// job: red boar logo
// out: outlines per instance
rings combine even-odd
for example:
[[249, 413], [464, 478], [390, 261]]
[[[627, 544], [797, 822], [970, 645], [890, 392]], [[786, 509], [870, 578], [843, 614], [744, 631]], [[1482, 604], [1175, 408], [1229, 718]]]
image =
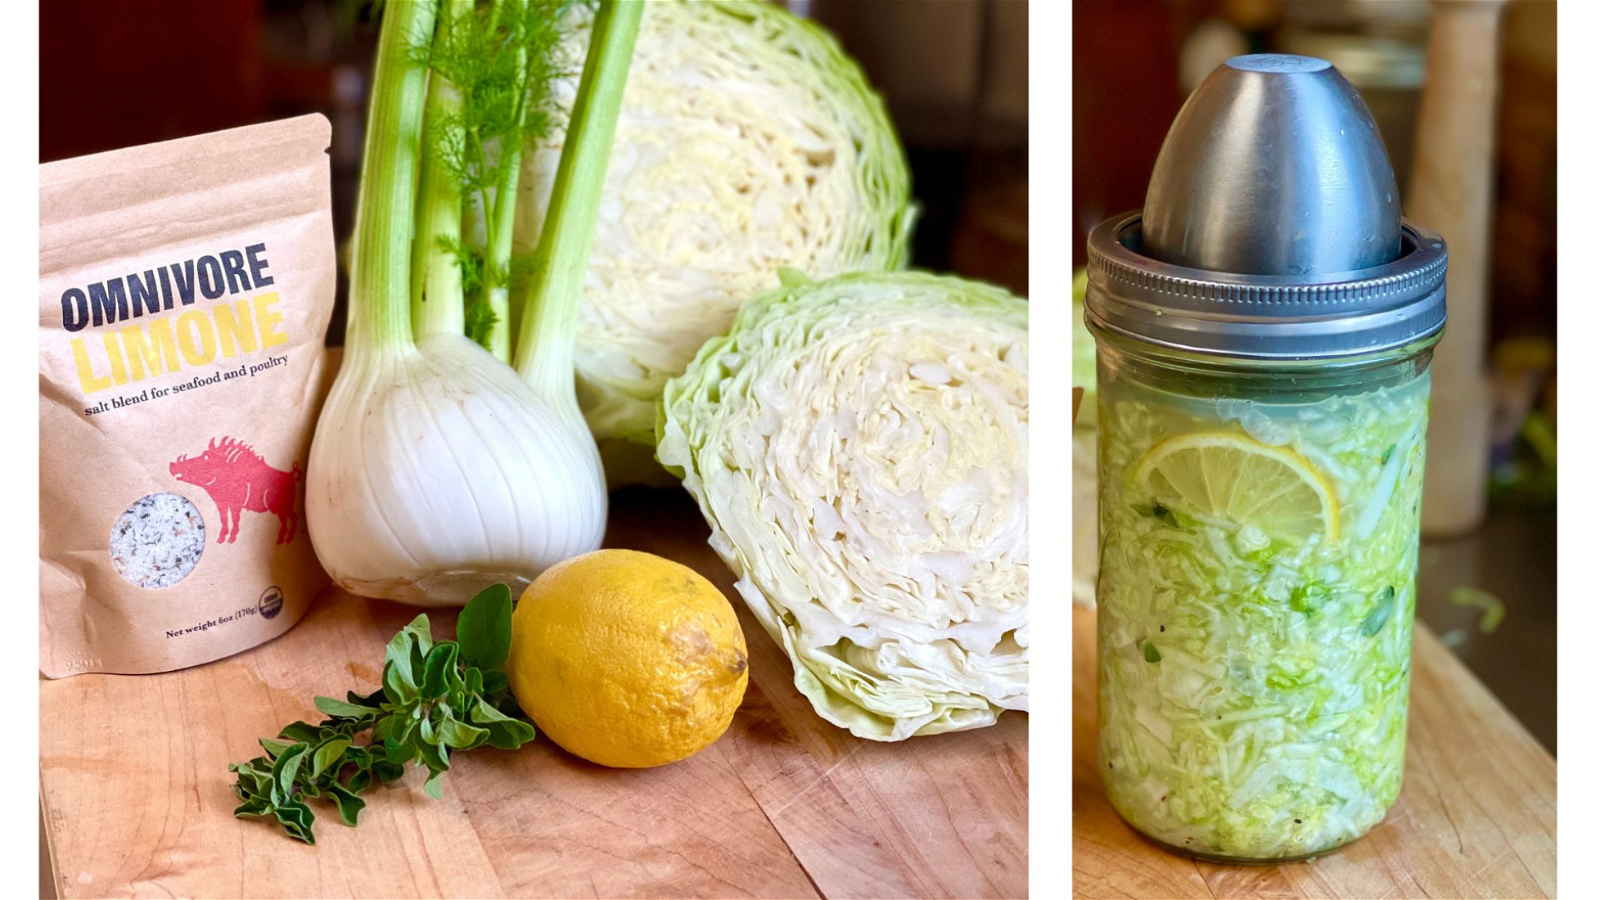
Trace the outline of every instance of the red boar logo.
[[216, 505], [223, 523], [217, 542], [235, 542], [238, 534], [240, 510], [272, 513], [279, 518], [278, 544], [290, 543], [296, 535], [299, 515], [295, 512], [299, 481], [304, 477], [297, 461], [290, 473], [272, 468], [249, 445], [224, 437], [220, 444], [213, 438], [204, 453], [194, 458], [183, 455], [169, 465], [169, 471], [176, 479], [204, 488]]

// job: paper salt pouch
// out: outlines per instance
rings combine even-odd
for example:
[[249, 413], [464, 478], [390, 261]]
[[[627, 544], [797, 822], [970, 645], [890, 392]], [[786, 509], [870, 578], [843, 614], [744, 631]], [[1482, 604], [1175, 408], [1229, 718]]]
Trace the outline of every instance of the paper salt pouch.
[[333, 305], [335, 280], [326, 118], [309, 116], [42, 165], [40, 293], [41, 671], [51, 678], [87, 672], [150, 673], [204, 663], [262, 643], [295, 625], [325, 578], [303, 524], [303, 473], [324, 384], [322, 345]]

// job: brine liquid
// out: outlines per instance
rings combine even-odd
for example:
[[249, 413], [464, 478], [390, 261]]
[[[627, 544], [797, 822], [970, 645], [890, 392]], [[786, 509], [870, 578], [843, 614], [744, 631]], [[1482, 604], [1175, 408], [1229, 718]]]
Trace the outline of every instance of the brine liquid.
[[[1098, 583], [1100, 768], [1110, 800], [1129, 824], [1161, 842], [1197, 854], [1241, 860], [1274, 860], [1314, 855], [1356, 838], [1378, 823], [1398, 794], [1402, 774], [1428, 388], [1426, 371], [1402, 384], [1285, 402], [1193, 396], [1155, 388], [1108, 369], [1103, 358], [1100, 373], [1099, 515], [1101, 551]], [[1137, 474], [1153, 448], [1167, 439], [1193, 433], [1245, 447], [1286, 448], [1298, 457], [1308, 483], [1323, 484], [1336, 502], [1337, 535], [1275, 536], [1255, 523], [1161, 505]], [[1212, 461], [1203, 457], [1193, 470], [1202, 484]], [[1275, 498], [1267, 496], [1252, 508], [1269, 509]]]

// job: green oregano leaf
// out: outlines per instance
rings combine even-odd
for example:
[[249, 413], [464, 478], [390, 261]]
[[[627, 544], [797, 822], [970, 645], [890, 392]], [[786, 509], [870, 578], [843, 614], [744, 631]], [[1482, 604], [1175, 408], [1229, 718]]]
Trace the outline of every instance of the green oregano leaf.
[[482, 686], [481, 695], [493, 705], [498, 707], [509, 691], [509, 686], [506, 674], [502, 671], [496, 670], [494, 671], [485, 671], [482, 675]]
[[377, 720], [371, 730], [371, 739], [373, 744], [381, 746], [393, 735], [400, 720], [391, 715]]
[[[345, 782], [342, 788], [336, 784], [333, 791], [336, 797], [341, 790], [345, 791], [353, 795], [358, 795], [368, 789], [373, 782], [374, 776], [370, 762], [366, 767], [360, 768]], [[354, 824], [353, 821], [347, 821], [347, 824]]]
[[270, 772], [263, 770], [255, 762], [250, 763], [230, 764], [229, 770], [239, 775], [234, 791], [243, 799], [249, 799], [258, 795], [265, 797], [269, 791]]
[[[426, 614], [418, 616], [391, 639], [386, 651], [385, 659], [386, 667], [394, 666], [399, 683], [409, 686], [413, 693], [422, 674], [420, 662], [432, 648], [430, 625]], [[392, 699], [401, 699], [385, 680], [386, 691]]]
[[406, 634], [411, 634], [415, 640], [415, 646], [423, 656], [430, 650], [433, 644], [430, 622], [426, 614], [420, 614], [404, 627], [401, 633]]
[[436, 773], [446, 770], [450, 767], [448, 748], [440, 745], [436, 740], [431, 742], [419, 739], [415, 744], [416, 754], [420, 756], [423, 763], [432, 771]]
[[496, 670], [503, 666], [509, 654], [511, 633], [512, 597], [509, 587], [503, 584], [494, 584], [476, 595], [463, 609], [457, 623], [457, 636], [462, 660], [469, 666], [484, 670]]
[[284, 798], [293, 796], [294, 783], [300, 768], [311, 748], [308, 744], [297, 743], [278, 756], [273, 764], [272, 775], [277, 790]]
[[[343, 787], [336, 784], [331, 788], [330, 793], [337, 805], [343, 822], [348, 826], [353, 827], [357, 825], [359, 813], [366, 806], [365, 802], [359, 795], [359, 791], [364, 788]], [[370, 783], [370, 775], [366, 778]]]
[[383, 678], [386, 693], [393, 698], [396, 703], [407, 704], [416, 700], [418, 693], [416, 683], [410, 679], [410, 662], [402, 664], [392, 659], [384, 665]]
[[314, 743], [321, 739], [321, 729], [302, 721], [296, 721], [280, 731], [279, 736], [288, 740], [291, 744], [297, 742]]
[[328, 741], [317, 748], [313, 756], [313, 762], [311, 774], [314, 779], [340, 760], [346, 749], [350, 747], [351, 741], [345, 738], [336, 738]]
[[385, 760], [392, 764], [402, 766], [416, 754], [409, 740], [390, 735], [383, 742]]
[[259, 743], [271, 758], [276, 759], [282, 756], [284, 752], [292, 748], [298, 743], [303, 743], [304, 741], [293, 740], [289, 741], [282, 741], [266, 738], [261, 738]]
[[424, 668], [424, 677], [421, 689], [422, 699], [433, 700], [443, 696], [447, 688], [447, 671], [455, 671], [458, 653], [458, 645], [454, 642], [444, 642], [433, 647], [427, 656]]
[[452, 718], [447, 718], [437, 730], [442, 743], [458, 750], [474, 749], [487, 741], [489, 737], [488, 729], [476, 727]]
[[316, 696], [314, 700], [315, 707], [329, 717], [359, 719], [376, 713], [380, 710], [357, 705], [325, 696]]
[[273, 811], [287, 833], [309, 844], [315, 843], [312, 827], [314, 816], [308, 806], [296, 800], [291, 800], [277, 806]]
[[233, 813], [236, 817], [271, 815], [272, 809], [269, 798], [262, 796], [253, 796], [242, 804], [236, 807]]
[[481, 702], [470, 712], [470, 720], [482, 726], [489, 732], [487, 743], [499, 749], [513, 750], [534, 739], [536, 733], [533, 725], [525, 721], [507, 716], [491, 705]]
[[384, 784], [390, 784], [400, 779], [404, 773], [404, 766], [384, 759], [374, 760], [371, 772]]
[[346, 699], [350, 704], [376, 709], [381, 708], [388, 698], [384, 689], [380, 688], [366, 695], [360, 695], [353, 691], [348, 691]]

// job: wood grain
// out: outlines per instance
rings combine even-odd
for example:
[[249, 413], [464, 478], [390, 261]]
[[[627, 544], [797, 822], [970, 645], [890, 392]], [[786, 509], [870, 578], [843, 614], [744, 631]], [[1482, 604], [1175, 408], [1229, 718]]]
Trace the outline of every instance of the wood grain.
[[[1027, 716], [1006, 714], [995, 728], [886, 745], [862, 741], [822, 721], [793, 687], [791, 665], [737, 601], [752, 655], [751, 687], [728, 735], [679, 764], [648, 770], [610, 770], [581, 761], [542, 739], [514, 753], [483, 748], [462, 757], [444, 780], [443, 799], [428, 799], [414, 771], [397, 787], [376, 790], [357, 829], [343, 828], [332, 809], [316, 805], [318, 845], [301, 846], [261, 820], [235, 820], [227, 763], [257, 755], [256, 739], [297, 718], [314, 718], [313, 695], [376, 687], [384, 642], [418, 610], [329, 591], [294, 630], [265, 646], [210, 665], [154, 676], [87, 675], [41, 684], [41, 784], [46, 825], [60, 897], [1025, 897], [1027, 892]], [[729, 573], [705, 544], [706, 528], [681, 492], [632, 491], [614, 494], [609, 544], [658, 552], [696, 567], [734, 599]], [[435, 635], [453, 634], [453, 614], [433, 612]]]
[[1095, 612], [1075, 606], [1073, 644], [1073, 886], [1078, 900], [1125, 898], [1540, 898], [1555, 896], [1555, 761], [1420, 623], [1416, 628], [1405, 778], [1399, 800], [1382, 823], [1362, 839], [1312, 862], [1272, 866], [1228, 866], [1201, 862], [1166, 852], [1143, 840], [1117, 816], [1104, 795], [1097, 768]]

